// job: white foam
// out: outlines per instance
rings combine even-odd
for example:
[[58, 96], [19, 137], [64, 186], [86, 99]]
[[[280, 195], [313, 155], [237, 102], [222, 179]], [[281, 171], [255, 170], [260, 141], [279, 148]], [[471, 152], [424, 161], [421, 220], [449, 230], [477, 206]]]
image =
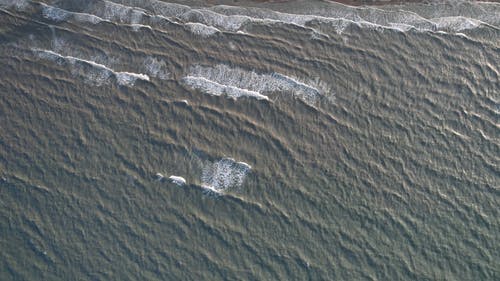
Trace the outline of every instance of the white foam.
[[246, 176], [251, 169], [250, 165], [243, 162], [237, 162], [231, 158], [223, 158], [218, 161], [211, 163], [207, 163], [203, 169], [201, 179], [202, 187], [210, 191], [221, 193], [230, 188], [234, 187], [238, 187], [242, 185]]
[[142, 80], [149, 81], [149, 77], [147, 75], [143, 74], [134, 73], [126, 72], [115, 72], [116, 77], [119, 84], [121, 85], [132, 86], [136, 81], [137, 80]]
[[[249, 23], [273, 24], [278, 23], [292, 24], [306, 28], [312, 22], [319, 22], [335, 28], [336, 32], [340, 34], [350, 25], [356, 25], [362, 28], [389, 29], [404, 32], [412, 30], [424, 32], [433, 31], [443, 31], [456, 33], [466, 29], [476, 28], [484, 24], [496, 24], [500, 22], [498, 15], [494, 11], [484, 15], [476, 13], [481, 20], [462, 16], [435, 17], [430, 19], [411, 11], [398, 10], [398, 11], [385, 10], [373, 7], [356, 8], [342, 5], [333, 5], [329, 8], [320, 10], [316, 9], [309, 10], [309, 14], [286, 13], [257, 8], [246, 8], [227, 6], [215, 6], [211, 8], [192, 8], [183, 5], [153, 1], [147, 3], [131, 0], [120, 0], [129, 5], [145, 6], [150, 12], [143, 8], [134, 6], [129, 6], [104, 0], [102, 5], [97, 5], [89, 11], [103, 19], [130, 24], [136, 31], [141, 27], [150, 27], [146, 25], [140, 25], [145, 16], [156, 17], [160, 16], [169, 19], [177, 19], [185, 22], [185, 26], [194, 34], [207, 37], [222, 31], [228, 31], [246, 34], [244, 28]], [[66, 15], [56, 8], [44, 12], [46, 17], [56, 20], [63, 20]], [[98, 21], [99, 17], [87, 19], [94, 22]], [[435, 15], [446, 14], [445, 8], [443, 11]], [[312, 29], [317, 33], [321, 30]]]
[[141, 24], [135, 23], [131, 23], [130, 25], [134, 31], [138, 31], [142, 28], [143, 28], [147, 29], [152, 30], [152, 27], [148, 25]]
[[97, 24], [105, 20], [97, 16], [91, 14], [81, 13], [73, 13], [73, 15], [74, 19], [80, 22], [88, 22], [93, 24]]
[[81, 12], [73, 12], [65, 10], [42, 3], [38, 3], [43, 6], [42, 13], [45, 18], [57, 21], [63, 21], [70, 17], [80, 22], [87, 22], [95, 24], [102, 22], [110, 22], [126, 24], [132, 27], [134, 31], [138, 31], [142, 28], [152, 29], [151, 26], [142, 24], [142, 17], [146, 14], [144, 10], [140, 9], [136, 9], [116, 3], [104, 0], [98, 2], [94, 5], [89, 5], [85, 13]]
[[248, 164], [244, 162], [237, 162], [237, 164], [242, 166], [249, 170], [251, 169], [251, 166]]
[[270, 76], [275, 80], [273, 84], [275, 88], [270, 88], [273, 90], [277, 90], [285, 92], [290, 91], [296, 96], [297, 96], [309, 104], [314, 104], [317, 100], [322, 94], [320, 90], [316, 87], [306, 84], [295, 79], [291, 77], [278, 73], [274, 73]]
[[118, 21], [122, 23], [138, 24], [141, 22], [143, 15], [146, 14], [144, 10], [112, 2], [104, 0], [104, 8], [100, 11], [94, 11], [102, 13], [102, 17], [109, 20]]
[[223, 191], [219, 190], [212, 186], [208, 185], [201, 185], [201, 186], [206, 192], [210, 193], [221, 194], [222, 192]]
[[23, 10], [29, 5], [29, 1], [27, 0], [0, 0], [0, 7], [10, 8], [14, 8], [18, 10]]
[[43, 17], [54, 21], [63, 21], [67, 19], [67, 18], [71, 16], [71, 13], [65, 10], [59, 8], [46, 5], [44, 5], [42, 9], [42, 13]]
[[394, 10], [403, 8], [408, 11], [413, 11], [421, 16], [429, 19], [453, 17], [463, 17], [484, 22], [498, 27], [500, 24], [500, 3], [475, 1], [440, 0], [442, 1], [434, 1], [429, 4], [413, 4], [397, 7], [387, 6], [388, 9]]
[[462, 17], [443, 17], [441, 18], [436, 18], [431, 20], [436, 24], [436, 25], [438, 29], [446, 30], [461, 31], [469, 29], [473, 29], [476, 28], [485, 23], [481, 21], [473, 19]]
[[54, 7], [43, 3], [39, 3], [42, 5], [42, 13], [43, 17], [54, 21], [58, 22], [66, 20], [71, 17], [80, 22], [88, 22], [96, 24], [105, 20], [97, 16], [91, 14], [83, 13], [71, 12], [60, 8]]
[[[248, 23], [274, 24], [279, 23], [291, 24], [303, 27], [306, 27], [306, 24], [314, 20], [320, 20], [324, 22], [337, 21], [340, 19], [313, 15], [289, 14], [266, 10], [250, 9], [247, 8], [239, 9], [227, 6], [217, 6], [213, 8], [218, 12], [206, 9], [193, 9], [179, 16], [182, 19], [186, 21], [196, 21], [228, 31], [237, 32], [243, 32], [241, 29]], [[222, 13], [229, 13], [227, 15]]]
[[244, 89], [229, 85], [224, 85], [208, 79], [203, 77], [186, 76], [182, 79], [186, 84], [196, 89], [199, 89], [209, 94], [218, 96], [223, 95], [236, 99], [242, 97], [253, 97], [259, 99], [263, 99], [267, 100], [269, 98], [257, 92]]
[[205, 25], [211, 26], [229, 31], [237, 31], [246, 23], [252, 21], [252, 18], [247, 16], [237, 15], [226, 16], [206, 9], [192, 9], [187, 12], [177, 16], [187, 22], [197, 22], [201, 23]]
[[398, 30], [402, 32], [407, 32], [413, 29], [415, 29], [415, 27], [411, 25], [400, 23], [392, 23], [388, 24], [394, 29]]
[[148, 56], [144, 61], [144, 67], [146, 71], [150, 76], [158, 78], [164, 80], [168, 79], [170, 77], [170, 73], [167, 69], [167, 64], [163, 60], [155, 58], [151, 56]]
[[157, 174], [155, 175], [157, 180], [160, 181], [164, 178], [163, 174], [159, 173], [155, 173]]
[[[406, 32], [413, 29], [419, 31], [425, 32], [432, 31], [440, 31], [459, 32], [465, 28], [469, 29], [479, 27], [478, 20], [471, 18], [466, 18], [468, 22], [455, 23], [443, 25], [443, 21], [449, 20], [449, 18], [440, 19], [439, 17], [432, 19], [425, 18], [414, 12], [401, 10], [397, 11], [384, 10], [372, 7], [356, 8], [340, 5], [333, 5], [331, 9], [316, 10], [312, 10], [310, 14], [298, 14], [286, 13], [256, 8], [247, 8], [227, 6], [215, 6], [209, 9], [204, 8], [200, 9], [193, 8], [181, 14], [176, 16], [184, 21], [201, 23], [205, 25], [212, 26], [222, 30], [236, 32], [240, 31], [248, 23], [258, 23], [269, 24], [280, 23], [291, 24], [303, 27], [307, 27], [309, 23], [315, 21], [328, 24], [336, 28], [338, 33], [342, 33], [348, 25], [356, 25], [363, 28], [392, 29], [397, 31]], [[498, 16], [481, 16], [481, 19], [488, 20], [487, 23], [494, 24], [500, 22]]]
[[179, 186], [182, 186], [186, 184], [186, 180], [183, 177], [172, 175], [168, 178], [172, 181], [171, 182]]
[[210, 26], [200, 23], [191, 23], [191, 22], [185, 24], [192, 33], [203, 37], [208, 37], [220, 32], [220, 30], [214, 27]]
[[[83, 75], [87, 81], [93, 82], [94, 84], [99, 85], [109, 82], [110, 77], [114, 76], [120, 85], [133, 86], [137, 79], [149, 81], [149, 76], [142, 74], [127, 72], [118, 72], [104, 65], [88, 60], [71, 56], [67, 56], [48, 50], [32, 49], [40, 58], [52, 60], [59, 64], [70, 63], [72, 73], [78, 75]], [[85, 65], [88, 65], [92, 67], [92, 71], [88, 71]]]
[[321, 96], [330, 94], [327, 85], [318, 80], [312, 81], [305, 83], [297, 79], [279, 73], [263, 74], [259, 74], [253, 71], [249, 71], [239, 68], [234, 68], [224, 65], [217, 65], [213, 67], [195, 66], [191, 68], [188, 75], [183, 78], [183, 82], [192, 88], [199, 89], [206, 93], [214, 95], [226, 95], [233, 98], [238, 98], [244, 96], [253, 97], [259, 99], [269, 99], [264, 93], [277, 92], [289, 93], [301, 99], [310, 105], [314, 105]]
[[[372, 7], [352, 7], [333, 3], [330, 7], [302, 9], [300, 13], [280, 12], [258, 8], [245, 8], [219, 5], [209, 8], [192, 8], [188, 6], [159, 1], [117, 0], [113, 2], [105, 0], [88, 8], [88, 12], [94, 14], [94, 18], [85, 14], [73, 13], [75, 18], [92, 22], [106, 20], [129, 24], [136, 30], [148, 25], [140, 25], [145, 16], [155, 17], [160, 16], [183, 21], [189, 30], [195, 34], [203, 36], [209, 36], [221, 31], [242, 32], [247, 23], [257, 23], [266, 24], [281, 23], [297, 25], [305, 28], [313, 21], [327, 23], [335, 28], [338, 33], [342, 33], [348, 25], [356, 25], [363, 28], [377, 28], [390, 29], [405, 32], [412, 30], [425, 32], [432, 31], [444, 31], [454, 33], [467, 29], [476, 28], [484, 24], [499, 25], [500, 21], [498, 9], [484, 10], [489, 6], [484, 3], [468, 4], [466, 8], [455, 7], [452, 12], [447, 5], [436, 5], [436, 12], [425, 12], [434, 18], [427, 18], [412, 11], [383, 9]], [[56, 20], [63, 20], [67, 15], [57, 8], [44, 11], [44, 16]], [[8, 7], [25, 7], [28, 1], [0, 0], [0, 5]], [[426, 9], [433, 9], [432, 5]]]
[[105, 21], [110, 22], [114, 22], [114, 21], [126, 24], [132, 27], [133, 31], [138, 31], [142, 28], [152, 30], [152, 26], [141, 24], [142, 16], [144, 15], [144, 11], [136, 10], [129, 7], [106, 1], [103, 9], [97, 9], [93, 12], [102, 16], [102, 17], [93, 14], [74, 12], [69, 11], [42, 3], [39, 3], [43, 6], [42, 11], [43, 17], [58, 22], [64, 21], [71, 17], [77, 21], [82, 22], [87, 22], [95, 24]]

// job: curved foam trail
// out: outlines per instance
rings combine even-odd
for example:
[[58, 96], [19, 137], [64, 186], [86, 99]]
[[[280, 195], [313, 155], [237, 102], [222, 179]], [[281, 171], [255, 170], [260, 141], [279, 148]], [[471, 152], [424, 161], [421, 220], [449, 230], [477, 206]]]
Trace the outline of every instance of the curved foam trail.
[[168, 70], [166, 62], [160, 59], [154, 58], [156, 57], [148, 56], [144, 61], [144, 66], [146, 70], [146, 71], [150, 76], [158, 78], [164, 80], [168, 79], [170, 77], [170, 73]]
[[242, 166], [249, 170], [252, 168], [250, 165], [244, 162], [237, 162], [237, 164]]
[[168, 178], [172, 181], [171, 182], [179, 186], [183, 186], [186, 184], [186, 180], [183, 177], [172, 175]]
[[[278, 90], [284, 91], [291, 91], [297, 96], [312, 106], [316, 102], [319, 97], [327, 93], [327, 91], [320, 90], [316, 87], [306, 84], [295, 79], [291, 77], [278, 73], [273, 73], [271, 76], [277, 81], [273, 83], [275, 83]], [[271, 90], [275, 90], [274, 88]]]
[[[120, 5], [117, 13], [114, 8], [97, 9], [95, 12], [101, 15], [101, 17], [93, 14], [68, 11], [60, 8], [51, 6], [43, 3], [38, 3], [43, 6], [42, 11], [42, 16], [53, 21], [58, 22], [66, 21], [71, 18], [79, 22], [88, 22], [93, 24], [97, 24], [101, 22], [117, 22], [130, 25], [134, 31], [138, 31], [142, 28], [152, 30], [152, 26], [141, 24], [143, 12], [133, 10], [129, 13], [128, 9]], [[109, 10], [114, 11], [110, 13]]]
[[[426, 18], [412, 11], [398, 10], [387, 10], [371, 7], [353, 7], [336, 4], [327, 9], [315, 10], [310, 10], [308, 14], [286, 13], [259, 8], [237, 7], [220, 5], [209, 8], [193, 8], [177, 4], [152, 2], [144, 3], [133, 1], [120, 1], [124, 4], [104, 0], [95, 5], [88, 8], [87, 12], [93, 15], [78, 13], [72, 16], [78, 20], [96, 23], [103, 20], [129, 24], [137, 31], [142, 27], [152, 28], [142, 23], [146, 16], [152, 17], [161, 16], [168, 19], [175, 18], [183, 21], [186, 27], [194, 34], [207, 37], [222, 31], [243, 32], [246, 24], [251, 23], [271, 24], [276, 23], [291, 24], [306, 27], [313, 22], [318, 22], [335, 28], [340, 35], [348, 25], [354, 25], [364, 28], [379, 28], [396, 30], [402, 32], [406, 32], [410, 30], [415, 30], [423, 32], [438, 31], [450, 32], [455, 34], [466, 29], [471, 29], [490, 24], [500, 24], [500, 14], [487, 16], [482, 16], [480, 20], [474, 18], [447, 16], [441, 17], [437, 15], [432, 18]], [[51, 19], [61, 21], [70, 16], [72, 12], [65, 12], [61, 9], [52, 7], [44, 10], [44, 16]]]
[[160, 181], [164, 179], [164, 178], [163, 174], [159, 173], [156, 173], [155, 178], [156, 176], [156, 180]]
[[268, 97], [254, 91], [244, 89], [229, 85], [225, 85], [215, 82], [203, 77], [186, 76], [182, 79], [186, 84], [196, 89], [199, 89], [209, 94], [218, 96], [225, 95], [232, 98], [236, 99], [242, 97], [251, 97], [259, 99], [263, 99], [268, 100]]
[[190, 22], [185, 24], [192, 33], [204, 37], [208, 37], [221, 32], [220, 31], [220, 30], [212, 26], [207, 25], [200, 23], [192, 23]]
[[[91, 81], [96, 83], [97, 85], [101, 85], [108, 82], [110, 77], [114, 76], [120, 85], [133, 86], [137, 79], [142, 80], [149, 81], [149, 76], [142, 74], [127, 72], [118, 72], [102, 64], [97, 63], [93, 61], [83, 59], [71, 56], [65, 56], [55, 52], [48, 50], [32, 49], [38, 56], [44, 59], [48, 59], [53, 61], [60, 62], [61, 58], [64, 61], [69, 63], [72, 67], [72, 71], [79, 74], [82, 72], [85, 77]], [[86, 72], [78, 68], [78, 64], [86, 64], [94, 68], [95, 72]]]
[[500, 3], [476, 1], [441, 1], [439, 2], [432, 2], [431, 4], [413, 3], [404, 5], [404, 7], [400, 6], [387, 6], [383, 9], [392, 10], [398, 10], [402, 8], [408, 12], [412, 12], [428, 19], [455, 17], [462, 17], [474, 20], [478, 20], [494, 26], [500, 27]]
[[58, 22], [64, 21], [71, 18], [81, 22], [89, 22], [95, 24], [102, 22], [112, 22], [130, 25], [135, 31], [145, 28], [152, 29], [149, 25], [142, 24], [143, 18], [146, 14], [145, 10], [127, 6], [105, 0], [103, 1], [98, 1], [92, 6], [88, 6], [85, 10], [85, 12], [78, 12], [70, 11], [42, 3], [34, 2], [42, 6], [42, 15], [46, 18]]
[[198, 22], [207, 25], [233, 32], [240, 30], [245, 23], [252, 21], [256, 19], [243, 15], [234, 15], [228, 16], [214, 12], [210, 10], [204, 9], [193, 9], [176, 17], [184, 21], [189, 22]]
[[42, 13], [43, 17], [57, 22], [64, 21], [71, 17], [77, 21], [82, 22], [89, 22], [95, 24], [105, 21], [104, 19], [92, 14], [84, 13], [80, 13], [68, 11], [60, 8], [51, 6], [43, 3], [39, 3], [42, 5]]
[[431, 21], [435, 22], [439, 29], [458, 31], [458, 32], [461, 31], [469, 29], [473, 29], [485, 24], [487, 24], [479, 20], [472, 19], [463, 17], [445, 17], [441, 18], [436, 18]]
[[[478, 28], [483, 25], [500, 26], [500, 8], [485, 13], [471, 12], [470, 17], [456, 16], [457, 12], [453, 13], [446, 12], [446, 7], [439, 9], [428, 18], [413, 11], [386, 9], [371, 7], [353, 7], [340, 4], [333, 4], [320, 9], [303, 8], [299, 13], [281, 12], [261, 8], [239, 7], [221, 5], [208, 8], [192, 8], [188, 6], [157, 1], [116, 0], [112, 1], [103, 0], [87, 8], [87, 12], [95, 17], [81, 13], [74, 13], [75, 18], [93, 23], [104, 20], [130, 24], [136, 31], [143, 27], [151, 27], [141, 23], [147, 17], [154, 17], [159, 16], [181, 20], [192, 33], [200, 36], [207, 37], [221, 31], [238, 32], [244, 32], [245, 24], [252, 23], [268, 24], [279, 23], [291, 24], [306, 27], [312, 23], [317, 22], [334, 27], [339, 34], [343, 32], [347, 26], [354, 25], [364, 28], [381, 28], [405, 32], [412, 30], [427, 32], [443, 31], [455, 34], [466, 29]], [[62, 20], [69, 15], [59, 10], [45, 11], [45, 16], [57, 20]], [[482, 8], [481, 4], [474, 4], [477, 9]], [[7, 4], [13, 1], [5, 0]]]
[[102, 17], [109, 20], [113, 20], [118, 21], [124, 23], [138, 24], [142, 22], [142, 17], [146, 14], [144, 10], [116, 3], [109, 1], [103, 0], [104, 6], [102, 10], [96, 10], [96, 12], [102, 13]]
[[71, 16], [71, 12], [55, 7], [54, 7], [47, 5], [42, 4], [43, 6], [42, 10], [42, 14], [45, 18], [50, 19], [56, 21], [63, 21], [67, 19], [67, 18]]
[[[176, 17], [184, 21], [191, 22], [195, 22], [225, 30], [235, 32], [240, 30], [245, 24], [250, 22], [271, 23], [286, 23], [293, 24], [305, 27], [309, 23], [313, 21], [325, 22], [331, 24], [338, 25], [339, 29], [344, 29], [346, 25], [355, 24], [361, 27], [395, 29], [401, 31], [405, 31], [409, 30], [408, 25], [419, 31], [435, 31], [440, 29], [441, 25], [432, 19], [425, 18], [413, 12], [402, 10], [398, 11], [384, 10], [372, 7], [362, 8], [355, 8], [343, 5], [339, 6], [333, 5], [331, 9], [311, 11], [311, 14], [297, 14], [280, 12], [258, 8], [251, 8], [227, 6], [222, 5], [209, 8], [191, 8], [184, 6], [176, 9], [176, 12], [168, 12], [169, 17]], [[463, 28], [459, 26], [459, 29], [447, 28], [452, 31], [459, 31]], [[405, 25], [404, 29], [398, 28]]]
[[201, 179], [202, 185], [201, 185], [204, 189], [218, 193], [220, 193], [232, 187], [238, 187], [242, 185], [246, 176], [251, 169], [251, 166], [243, 162], [237, 162], [231, 158], [223, 158], [213, 163], [208, 163], [203, 169]]
[[277, 92], [285, 92], [290, 93], [299, 98], [310, 105], [314, 105], [318, 100], [322, 96], [330, 94], [327, 85], [319, 81], [314, 81], [308, 84], [291, 77], [279, 73], [263, 74], [259, 74], [253, 71], [249, 71], [238, 68], [234, 68], [224, 65], [217, 65], [212, 67], [195, 66], [191, 68], [189, 74], [183, 78], [183, 82], [191, 87], [213, 95], [226, 95], [235, 98], [243, 96], [254, 97], [258, 99], [269, 99], [264, 93]]
[[[88, 14], [71, 12], [66, 10], [40, 3], [42, 6], [42, 15], [46, 18], [58, 22], [64, 21], [72, 18], [78, 21], [90, 22], [95, 24], [102, 21], [110, 22], [110, 21]], [[151, 56], [149, 56], [144, 59], [141, 70], [147, 73], [151, 77], [155, 77], [159, 79], [166, 80], [171, 76], [166, 62], [158, 58]], [[117, 76], [121, 84], [128, 84], [134, 80], [128, 76], [132, 76], [144, 80], [149, 80], [144, 75], [138, 76], [130, 72], [126, 72]], [[64, 48], [68, 48], [68, 46], [64, 46], [64, 40], [54, 37], [53, 51], [59, 52]], [[138, 24], [130, 24], [135, 31], [141, 28], [146, 28], [151, 29], [150, 26]]]
[[182, 14], [193, 9], [188, 6], [180, 4], [175, 3], [171, 3], [155, 0], [146, 1], [140, 0], [122, 0], [116, 1], [112, 1], [116, 3], [121, 3], [122, 5], [126, 5], [130, 7], [134, 7], [147, 10], [154, 14], [161, 15], [167, 17], [174, 17]]
[[214, 187], [209, 185], [201, 185], [200, 187], [206, 192], [210, 194], [222, 194], [222, 191], [217, 189], [217, 188]]
[[141, 80], [149, 81], [149, 77], [147, 75], [143, 74], [134, 73], [128, 72], [114, 72], [117, 78], [119, 84], [124, 85], [132, 85], [134, 84], [136, 80], [140, 79]]
[[[352, 24], [364, 28], [379, 28], [392, 29], [404, 32], [413, 29], [420, 31], [446, 31], [457, 32], [463, 30], [463, 24], [447, 25], [441, 23], [447, 19], [445, 17], [442, 21], [440, 18], [430, 19], [425, 18], [413, 12], [401, 11], [386, 11], [371, 7], [365, 8], [353, 8], [347, 6], [343, 9], [320, 11], [313, 11], [317, 14], [291, 14], [255, 8], [241, 8], [225, 6], [217, 6], [209, 10], [197, 10], [198, 18], [206, 24], [218, 26], [230, 31], [236, 31], [243, 27], [245, 23], [249, 22], [272, 23], [286, 23], [306, 27], [310, 23], [314, 21], [328, 24], [337, 27], [340, 34], [346, 26]], [[186, 19], [186, 13], [180, 17]], [[467, 20], [477, 22], [479, 21], [472, 19]], [[474, 28], [481, 25], [473, 25]], [[402, 26], [406, 28], [399, 28]]]

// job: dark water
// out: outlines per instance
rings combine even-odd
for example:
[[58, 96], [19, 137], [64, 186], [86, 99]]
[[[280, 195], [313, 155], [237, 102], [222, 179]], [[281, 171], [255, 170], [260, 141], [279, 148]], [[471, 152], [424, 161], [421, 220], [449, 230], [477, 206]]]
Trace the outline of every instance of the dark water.
[[258, 8], [219, 6], [203, 8], [200, 1], [178, 1], [174, 4], [151, 0], [75, 1], [22, 1], [0, 0], [0, 280], [500, 280], [500, 66], [500, 4], [458, 1], [356, 9], [334, 3], [301, 1], [285, 4], [238, 3]]

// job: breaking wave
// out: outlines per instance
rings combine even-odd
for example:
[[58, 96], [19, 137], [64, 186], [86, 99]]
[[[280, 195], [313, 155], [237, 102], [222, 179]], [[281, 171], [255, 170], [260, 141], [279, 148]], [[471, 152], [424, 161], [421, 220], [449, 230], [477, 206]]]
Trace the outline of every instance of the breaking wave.
[[169, 178], [170, 181], [175, 184], [179, 186], [182, 186], [186, 184], [186, 180], [184, 178], [179, 176], [171, 175]]
[[105, 20], [95, 15], [84, 13], [71, 12], [66, 10], [44, 4], [42, 4], [42, 13], [43, 17], [53, 21], [59, 22], [67, 20], [72, 17], [74, 19], [79, 22], [90, 22], [88, 23], [96, 24]]
[[196, 35], [199, 35], [203, 37], [208, 37], [215, 34], [220, 32], [220, 30], [212, 26], [210, 26], [200, 23], [193, 23], [189, 22], [191, 23], [186, 23], [186, 25], [191, 32]]
[[151, 76], [160, 79], [164, 80], [169, 78], [170, 77], [170, 73], [168, 70], [166, 62], [160, 59], [154, 58], [156, 57], [148, 56], [144, 61], [144, 67], [147, 73]]
[[[466, 17], [449, 16], [448, 7], [441, 7], [437, 4], [433, 5], [440, 11], [430, 15], [421, 15], [414, 11], [396, 10], [387, 10], [371, 7], [353, 7], [337, 4], [332, 4], [322, 9], [301, 9], [298, 14], [293, 10], [282, 12], [259, 8], [239, 7], [221, 5], [208, 8], [192, 8], [187, 6], [157, 1], [138, 1], [130, 0], [126, 1], [122, 0], [123, 5], [132, 5], [128, 9], [136, 9], [142, 13], [148, 11], [151, 16], [158, 15], [179, 20], [190, 25], [196, 23], [215, 28], [210, 31], [221, 30], [235, 32], [244, 30], [246, 24], [257, 23], [263, 24], [282, 23], [306, 27], [314, 23], [320, 23], [335, 27], [340, 34], [348, 25], [356, 25], [363, 28], [385, 28], [405, 32], [411, 29], [424, 32], [431, 31], [441, 31], [455, 33], [467, 29], [477, 28], [482, 25], [489, 25], [498, 26], [500, 22], [500, 13], [497, 7], [486, 13], [471, 13]], [[202, 30], [201, 26], [191, 27], [189, 28], [196, 33]], [[121, 21], [130, 20], [130, 14], [126, 16], [119, 17]], [[481, 4], [475, 4], [475, 9], [482, 9]], [[121, 11], [125, 8], [116, 7], [117, 11]], [[432, 9], [432, 4], [427, 7]], [[115, 12], [121, 14], [125, 12]], [[202, 29], [207, 31], [206, 27]]]
[[[248, 33], [247, 26], [254, 24], [289, 24], [311, 29], [315, 32], [320, 33], [324, 30], [333, 30], [339, 34], [343, 33], [348, 26], [354, 25], [361, 28], [376, 29], [387, 29], [405, 32], [412, 30], [420, 32], [446, 32], [452, 34], [459, 34], [463, 31], [485, 26], [500, 28], [500, 5], [479, 3], [471, 4], [466, 8], [473, 11], [461, 14], [457, 11], [450, 11], [448, 6], [437, 4], [429, 4], [423, 8], [411, 11], [384, 9], [369, 7], [353, 7], [337, 4], [332, 4], [322, 9], [303, 9], [296, 11], [291, 8], [286, 12], [281, 12], [260, 8], [238, 7], [221, 5], [208, 8], [192, 8], [188, 6], [157, 1], [146, 1], [128, 0], [114, 1], [100, 0], [87, 5], [83, 12], [72, 12], [40, 3], [43, 7], [42, 13], [45, 18], [57, 21], [62, 21], [72, 18], [78, 21], [96, 23], [107, 21], [130, 25], [137, 31], [142, 27], [151, 28], [152, 19], [169, 20], [185, 25], [188, 30], [196, 35], [207, 37], [222, 31], [229, 32]], [[4, 0], [0, 2], [0, 7], [14, 7], [18, 9], [24, 9], [28, 4], [36, 2]], [[435, 7], [436, 11], [428, 12]]]
[[48, 50], [32, 49], [40, 58], [50, 60], [62, 65], [70, 65], [72, 74], [85, 77], [85, 81], [98, 86], [111, 82], [111, 78], [115, 78], [118, 84], [126, 86], [133, 86], [137, 80], [142, 80], [149, 81], [149, 75], [127, 72], [117, 72], [106, 66], [95, 62], [71, 56], [65, 56], [55, 52]]
[[237, 162], [231, 158], [223, 158], [218, 161], [211, 163], [206, 164], [203, 169], [201, 179], [202, 187], [209, 191], [220, 193], [232, 187], [238, 187], [242, 185], [246, 176], [251, 169], [251, 166], [246, 163], [242, 162]]
[[322, 96], [330, 94], [327, 85], [318, 81], [314, 81], [310, 84], [303, 83], [297, 79], [278, 73], [264, 74], [260, 74], [253, 71], [249, 71], [239, 68], [234, 68], [224, 65], [217, 65], [213, 67], [206, 67], [197, 65], [191, 68], [188, 75], [183, 78], [184, 83], [191, 87], [213, 95], [226, 95], [233, 98], [238, 98], [243, 96], [254, 97], [258, 99], [268, 99], [265, 93], [277, 92], [290, 93], [310, 105], [317, 103]]

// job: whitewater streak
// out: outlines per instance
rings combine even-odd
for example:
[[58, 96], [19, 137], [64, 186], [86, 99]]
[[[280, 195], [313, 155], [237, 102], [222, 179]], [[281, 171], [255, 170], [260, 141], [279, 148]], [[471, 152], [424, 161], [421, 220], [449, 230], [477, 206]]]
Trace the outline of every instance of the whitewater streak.
[[[439, 12], [435, 14], [425, 15], [412, 11], [383, 9], [371, 7], [354, 7], [338, 4], [332, 4], [328, 9], [314, 10], [307, 10], [297, 13], [293, 11], [281, 12], [260, 8], [245, 8], [220, 5], [208, 8], [192, 8], [188, 6], [158, 1], [117, 0], [112, 2], [104, 0], [94, 2], [83, 11], [68, 11], [36, 1], [26, 1], [0, 0], [0, 7], [14, 7], [21, 10], [26, 9], [30, 4], [41, 5], [43, 17], [56, 21], [64, 21], [71, 17], [78, 21], [84, 21], [96, 24], [102, 21], [107, 21], [130, 25], [136, 31], [143, 27], [153, 29], [148, 23], [166, 20], [182, 24], [192, 33], [204, 37], [212, 36], [222, 31], [247, 34], [245, 28], [248, 24], [256, 23], [263, 24], [290, 24], [306, 28], [310, 28], [313, 32], [322, 34], [322, 27], [330, 27], [340, 34], [350, 25], [355, 25], [361, 28], [380, 29], [388, 29], [403, 32], [413, 30], [421, 32], [443, 32], [463, 36], [462, 31], [485, 26], [500, 27], [500, 5], [477, 3], [460, 3], [452, 7], [435, 5]], [[466, 16], [458, 14], [462, 7], [466, 5], [466, 10], [472, 10]], [[487, 11], [483, 5], [488, 7]]]
[[236, 99], [244, 96], [267, 100], [268, 98], [264, 93], [278, 92], [289, 93], [310, 105], [315, 105], [322, 96], [331, 95], [330, 91], [327, 84], [317, 80], [306, 83], [302, 82], [297, 79], [279, 73], [261, 74], [235, 67], [220, 64], [212, 67], [208, 67], [197, 65], [191, 67], [188, 74], [181, 80], [188, 86], [206, 93], [219, 96], [224, 95]]
[[202, 174], [201, 178], [202, 186], [206, 191], [212, 192], [219, 193], [223, 192], [229, 188], [234, 187], [238, 187], [242, 185], [246, 176], [251, 169], [251, 167], [249, 164], [242, 162], [237, 162], [232, 158], [228, 158], [226, 157], [212, 163], [207, 163], [203, 168]]
[[102, 64], [97, 63], [93, 61], [83, 59], [71, 56], [66, 56], [49, 50], [35, 49], [31, 49], [41, 58], [56, 61], [59, 59], [69, 62], [69, 64], [73, 66], [72, 70], [79, 73], [78, 64], [86, 64], [92, 66], [96, 71], [93, 73], [84, 73], [83, 75], [91, 81], [96, 83], [97, 85], [101, 85], [109, 80], [110, 77], [113, 76], [117, 79], [118, 84], [128, 86], [133, 86], [136, 80], [140, 80], [149, 81], [150, 79], [148, 75], [129, 72], [119, 72], [112, 69]]
[[[242, 31], [246, 24], [253, 23], [262, 23], [267, 24], [280, 23], [291, 24], [307, 28], [311, 23], [317, 22], [330, 24], [336, 27], [339, 33], [347, 26], [352, 24], [364, 28], [380, 28], [396, 30], [405, 32], [411, 29], [424, 32], [433, 31], [441, 31], [454, 33], [469, 29], [477, 28], [482, 25], [491, 25], [496, 26], [500, 25], [499, 9], [495, 5], [489, 12], [476, 13], [472, 12], [467, 16], [455, 16], [455, 9], [460, 10], [460, 5], [451, 9], [443, 9], [442, 15], [424, 16], [412, 11], [397, 10], [387, 10], [371, 7], [354, 7], [338, 4], [332, 5], [327, 9], [302, 11], [301, 13], [281, 12], [259, 8], [239, 7], [220, 5], [209, 8], [192, 8], [188, 6], [158, 1], [118, 0], [114, 2], [102, 1], [105, 5], [96, 5], [96, 9], [87, 11], [109, 20], [117, 20], [122, 23], [139, 23], [143, 18], [161, 16], [188, 24], [198, 23], [213, 29], [200, 32], [201, 26], [189, 26], [193, 33], [205, 36], [215, 34], [216, 29], [233, 32]], [[485, 10], [480, 6], [470, 4], [468, 8], [476, 10]], [[101, 6], [106, 8], [100, 10]]]

